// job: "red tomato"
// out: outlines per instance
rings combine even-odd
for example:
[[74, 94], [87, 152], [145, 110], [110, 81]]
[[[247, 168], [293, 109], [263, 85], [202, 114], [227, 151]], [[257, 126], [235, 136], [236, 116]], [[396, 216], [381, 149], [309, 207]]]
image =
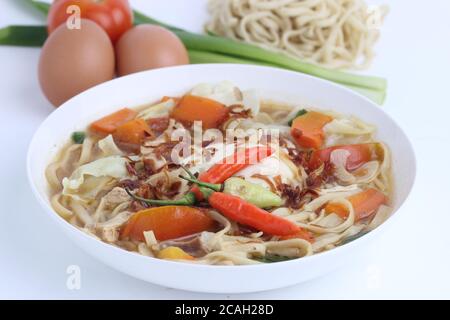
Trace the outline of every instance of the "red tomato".
[[67, 8], [72, 5], [76, 5], [80, 8], [81, 18], [89, 19], [95, 22], [103, 28], [107, 33], [112, 41], [114, 42], [126, 31], [132, 27], [133, 23], [133, 15], [128, 0], [56, 0], [51, 6], [48, 16], [48, 30], [49, 34], [59, 26], [60, 24], [65, 23], [72, 13], [67, 13]]
[[377, 143], [370, 143], [366, 144], [361, 144], [347, 145], [335, 146], [319, 150], [314, 151], [311, 157], [310, 164], [313, 169], [319, 167], [322, 162], [326, 162], [330, 161], [330, 156], [332, 151], [340, 149], [347, 150], [350, 154], [348, 158], [347, 157], [346, 169], [351, 171], [356, 169], [363, 164], [367, 162], [378, 158], [377, 147], [378, 149]]

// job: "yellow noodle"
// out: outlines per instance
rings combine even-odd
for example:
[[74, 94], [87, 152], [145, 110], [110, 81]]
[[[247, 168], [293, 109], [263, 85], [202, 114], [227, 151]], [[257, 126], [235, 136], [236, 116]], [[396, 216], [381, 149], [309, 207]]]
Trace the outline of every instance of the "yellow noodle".
[[368, 7], [364, 0], [209, 0], [210, 20], [206, 26], [207, 30], [219, 35], [257, 45], [267, 49], [284, 52], [289, 55], [307, 62], [323, 65], [332, 68], [365, 68], [369, 66], [374, 56], [373, 48], [379, 36], [379, 27], [388, 11], [386, 6]]
[[69, 220], [73, 215], [73, 211], [70, 210], [65, 207], [60, 201], [61, 197], [62, 197], [61, 193], [59, 193], [52, 196], [51, 200], [51, 204], [53, 208], [60, 216], [66, 220]]

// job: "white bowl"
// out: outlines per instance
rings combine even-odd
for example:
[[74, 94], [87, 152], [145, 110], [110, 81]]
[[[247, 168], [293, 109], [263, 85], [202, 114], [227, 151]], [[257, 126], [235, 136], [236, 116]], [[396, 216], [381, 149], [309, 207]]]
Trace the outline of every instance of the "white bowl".
[[[220, 293], [239, 293], [261, 291], [283, 287], [306, 281], [324, 274], [351, 260], [387, 227], [398, 214], [399, 209], [406, 199], [412, 188], [416, 174], [415, 158], [412, 146], [402, 130], [382, 109], [363, 97], [341, 86], [306, 75], [279, 69], [255, 66], [210, 64], [212, 65], [192, 65], [154, 70], [135, 74], [113, 80], [86, 91], [73, 98], [52, 113], [42, 124], [33, 138], [29, 148], [27, 163], [28, 176], [33, 191], [48, 216], [56, 222], [55, 227], [61, 228], [77, 244], [94, 257], [114, 268], [139, 279], [168, 287], [194, 291]], [[91, 121], [125, 106], [131, 107], [155, 101], [164, 95], [175, 96], [184, 93], [200, 82], [218, 82], [224, 80], [229, 80], [244, 89], [258, 89], [264, 98], [288, 102], [325, 109], [332, 109], [341, 113], [355, 115], [364, 120], [377, 126], [379, 139], [386, 142], [392, 151], [395, 194], [393, 200], [394, 214], [379, 228], [357, 240], [329, 251], [308, 257], [284, 262], [249, 266], [209, 266], [167, 261], [143, 256], [120, 249], [97, 240], [75, 228], [57, 215], [51, 207], [49, 201], [47, 184], [44, 174], [45, 169], [60, 146], [66, 142], [73, 131], [85, 128]]]

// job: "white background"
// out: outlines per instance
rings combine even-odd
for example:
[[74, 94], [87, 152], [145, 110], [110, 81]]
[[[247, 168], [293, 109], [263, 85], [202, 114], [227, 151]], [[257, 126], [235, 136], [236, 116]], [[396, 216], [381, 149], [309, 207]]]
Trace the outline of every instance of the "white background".
[[[418, 174], [415, 188], [404, 207], [402, 217], [375, 243], [369, 248], [365, 256], [326, 276], [303, 284], [270, 292], [241, 295], [217, 295], [193, 293], [164, 288], [137, 280], [113, 270], [90, 257], [69, 241], [44, 214], [32, 195], [26, 179], [25, 157], [29, 141], [37, 127], [53, 109], [40, 92], [37, 80], [37, 63], [40, 49], [0, 47], [0, 298], [74, 298], [177, 299], [181, 298], [198, 299], [236, 299], [385, 298], [450, 298], [450, 102], [450, 1], [440, 0], [405, 0], [395, 0], [390, 5], [391, 11], [382, 30], [382, 37], [377, 47], [378, 56], [368, 73], [385, 77], [389, 80], [388, 98], [383, 108], [404, 128], [414, 145], [418, 162]], [[206, 0], [134, 0], [133, 6], [160, 20], [195, 31], [200, 31], [207, 17], [205, 6]], [[41, 15], [18, 0], [0, 0], [0, 27], [10, 24], [35, 24], [43, 22]], [[81, 269], [81, 290], [69, 290], [66, 286], [66, 270], [69, 265], [78, 265]]]

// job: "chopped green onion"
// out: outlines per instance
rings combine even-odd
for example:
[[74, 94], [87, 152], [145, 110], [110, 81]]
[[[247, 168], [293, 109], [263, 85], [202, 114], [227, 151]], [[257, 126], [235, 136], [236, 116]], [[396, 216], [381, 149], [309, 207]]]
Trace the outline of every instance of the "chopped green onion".
[[79, 131], [75, 132], [73, 132], [71, 137], [73, 142], [76, 144], [83, 144], [84, 140], [85, 140], [86, 136], [85, 132]]
[[304, 109], [300, 109], [302, 110], [299, 110], [293, 118], [288, 122], [289, 126], [291, 126], [294, 120], [298, 117], [303, 115], [307, 113], [308, 112]]

